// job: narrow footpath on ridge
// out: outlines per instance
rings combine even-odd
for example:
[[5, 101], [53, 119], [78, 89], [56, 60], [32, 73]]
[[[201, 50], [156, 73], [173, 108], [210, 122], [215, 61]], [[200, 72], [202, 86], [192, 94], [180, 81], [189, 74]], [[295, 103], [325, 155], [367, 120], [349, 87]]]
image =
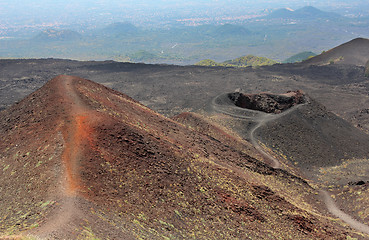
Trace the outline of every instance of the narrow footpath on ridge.
[[64, 143], [64, 149], [62, 155], [62, 163], [63, 169], [59, 184], [60, 188], [56, 197], [59, 199], [60, 203], [56, 210], [49, 217], [45, 223], [38, 228], [34, 229], [30, 234], [42, 238], [53, 239], [69, 229], [73, 228], [73, 221], [78, 221], [82, 219], [83, 213], [79, 205], [79, 190], [82, 190], [79, 173], [79, 165], [81, 157], [83, 153], [83, 146], [89, 139], [89, 134], [91, 131], [87, 123], [89, 116], [89, 109], [82, 101], [78, 95], [73, 85], [73, 81], [77, 80], [71, 76], [60, 76], [58, 80], [58, 86], [64, 98], [69, 104], [68, 115], [65, 120], [62, 132]]
[[[249, 130], [248, 135], [248, 139], [259, 153], [260, 153], [269, 160], [271, 161], [270, 166], [276, 169], [282, 168], [279, 160], [264, 150], [262, 146], [260, 146], [259, 141], [255, 137], [255, 132], [261, 127], [267, 123], [275, 120], [292, 112], [308, 103], [299, 104], [290, 108], [290, 109], [283, 111], [282, 113], [276, 114], [265, 113], [260, 111], [247, 109], [243, 109], [234, 105], [228, 101], [224, 101], [226, 95], [222, 94], [214, 98], [211, 103], [212, 109], [218, 112], [229, 116], [237, 119], [251, 121], [249, 122], [254, 122], [255, 126]], [[364, 233], [369, 234], [369, 226], [362, 223], [356, 220], [351, 216], [345, 213], [338, 207], [328, 191], [322, 189], [318, 191], [320, 196], [323, 199], [326, 207], [329, 212], [353, 228], [359, 231]]]

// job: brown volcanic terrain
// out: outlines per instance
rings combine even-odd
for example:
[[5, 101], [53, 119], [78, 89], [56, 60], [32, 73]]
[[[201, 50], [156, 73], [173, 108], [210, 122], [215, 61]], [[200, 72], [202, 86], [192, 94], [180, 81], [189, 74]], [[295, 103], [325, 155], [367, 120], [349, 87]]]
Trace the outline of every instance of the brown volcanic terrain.
[[[305, 169], [305, 171], [314, 171], [314, 176], [319, 176], [319, 168], [330, 166], [331, 167], [343, 164], [345, 160], [354, 159], [369, 159], [369, 135], [354, 127], [344, 120], [329, 112], [323, 106], [312, 99], [308, 99], [308, 104], [300, 107], [291, 113], [269, 122], [264, 125], [256, 134], [260, 136], [261, 141], [266, 144], [271, 148], [286, 154], [300, 169]], [[345, 185], [352, 181], [369, 180], [367, 176], [349, 175], [344, 177], [340, 175], [340, 180], [336, 179], [329, 184]]]
[[[327, 217], [324, 207], [312, 198], [318, 192], [305, 181], [283, 170], [271, 168], [248, 154], [253, 148], [236, 137], [232, 137], [225, 129], [214, 134], [204, 134], [158, 114], [125, 95], [84, 79], [67, 76], [58, 76], [17, 104], [0, 113], [0, 133], [4, 140], [0, 144], [1, 159], [0, 192], [0, 233], [4, 236], [16, 234], [23, 235], [29, 234], [46, 239], [82, 239], [86, 238], [115, 239], [272, 239], [345, 239], [349, 236], [353, 237], [364, 236], [349, 228], [344, 228], [340, 221]], [[199, 129], [213, 129], [220, 128], [205, 121], [198, 121]], [[195, 117], [178, 116], [189, 123], [197, 122]], [[223, 144], [222, 139], [232, 139], [239, 143]]]
[[[265, 94], [267, 93], [249, 95], [241, 93], [241, 96], [253, 96], [257, 103], [250, 106], [242, 106], [242, 108], [254, 109], [253, 105], [262, 106], [267, 110], [275, 108], [280, 115], [276, 117], [271, 116], [272, 121], [266, 121], [257, 130], [254, 134], [258, 137], [260, 141], [281, 154], [287, 155], [290, 161], [300, 169], [304, 169], [305, 174], [311, 171], [315, 172], [311, 176], [319, 176], [319, 169], [326, 167], [333, 167], [343, 164], [345, 160], [358, 159], [369, 159], [369, 135], [352, 126], [346, 121], [327, 111], [326, 108], [300, 91], [297, 91], [297, 96], [290, 92], [291, 99], [283, 95]], [[329, 184], [346, 185], [353, 182], [369, 181], [369, 179], [366, 174], [356, 175], [340, 176], [325, 184]], [[288, 102], [293, 102], [288, 106], [291, 108], [300, 104], [297, 108], [285, 115], [281, 114], [280, 106], [271, 101], [268, 97], [264, 98], [263, 96], [273, 96], [276, 100], [278, 95]], [[232, 96], [239, 93], [228, 94], [234, 105], [240, 107], [237, 100]], [[267, 113], [276, 113], [276, 111], [264, 111]], [[363, 162], [365, 169], [369, 170], [366, 166], [368, 164]], [[247, 121], [255, 121], [252, 119], [247, 119]], [[249, 124], [246, 122], [245, 130]], [[259, 119], [263, 119], [262, 115]]]
[[[345, 239], [349, 236], [366, 240], [365, 236], [342, 226], [342, 222], [331, 217], [343, 214], [338, 208], [351, 215], [341, 219], [354, 218], [361, 221], [349, 225], [368, 233], [368, 226], [360, 227], [369, 220], [368, 201], [368, 135], [359, 130], [369, 131], [369, 80], [364, 74], [364, 65], [368, 60], [366, 39], [357, 39], [322, 54], [315, 63], [288, 64], [246, 69], [168, 66], [104, 62], [83, 62], [50, 59], [38, 60], [0, 60], [0, 108], [11, 105], [59, 74], [77, 75], [97, 81], [132, 96], [153, 109], [170, 117], [185, 111], [196, 111], [201, 114], [183, 113], [171, 119], [165, 118], [123, 94], [81, 78], [65, 76], [57, 77], [19, 103], [0, 113], [0, 133], [4, 141], [0, 142], [0, 237], [18, 234], [54, 239], [134, 239], [138, 238], [155, 239], [232, 239], [236, 238], [281, 239]], [[285, 92], [300, 88], [312, 97], [303, 97], [305, 101], [301, 101], [301, 91], [284, 94], [270, 94], [265, 92]], [[260, 94], [225, 93], [236, 89], [249, 93], [264, 92]], [[345, 118], [358, 128], [352, 126], [337, 116]]]
[[[213, 105], [210, 112], [220, 113], [225, 114], [236, 119], [238, 124], [227, 124], [227, 120], [223, 125], [230, 126], [235, 132], [239, 133], [245, 138], [251, 140], [250, 132], [260, 141], [278, 154], [288, 157], [291, 162], [306, 174], [309, 174], [311, 179], [318, 177], [321, 168], [338, 166], [351, 159], [369, 159], [369, 135], [352, 126], [346, 121], [327, 111], [326, 108], [300, 91], [278, 95], [267, 93], [256, 94], [232, 93], [220, 95], [213, 101]], [[369, 181], [365, 173], [361, 175], [354, 175], [342, 176], [326, 183], [329, 184], [346, 185], [351, 182], [364, 181]], [[363, 162], [365, 169], [369, 170], [365, 167], [366, 163]], [[230, 122], [235, 121], [232, 118]]]
[[49, 80], [58, 75], [63, 74], [80, 76], [103, 84], [114, 89], [125, 93], [158, 112], [167, 116], [173, 116], [182, 112], [193, 111], [198, 111], [204, 108], [212, 98], [225, 92], [231, 92], [239, 88], [248, 93], [269, 92], [278, 93], [292, 90], [301, 89], [322, 104], [329, 110], [364, 130], [369, 131], [369, 116], [368, 112], [369, 100], [369, 78], [364, 76], [364, 67], [351, 65], [335, 64], [320, 66], [302, 63], [298, 64], [279, 64], [265, 67], [240, 69], [236, 68], [187, 66], [152, 65], [123, 63], [109, 61], [101, 62], [88, 61], [84, 62], [50, 59], [25, 59], [21, 60], [0, 60], [0, 110], [13, 104], [43, 85]]
[[[209, 111], [211, 118], [239, 133], [243, 138], [247, 139], [266, 157], [271, 160], [270, 164], [277, 168], [282, 168], [311, 180], [321, 188], [320, 194], [324, 200], [329, 211], [360, 231], [369, 232], [369, 227], [366, 223], [369, 217], [367, 209], [369, 190], [369, 180], [368, 176], [369, 170], [369, 136], [344, 120], [329, 112], [320, 104], [300, 91], [286, 93], [290, 97], [304, 101], [297, 101], [296, 105], [291, 104], [288, 109], [281, 110], [282, 103], [294, 102], [284, 94], [278, 95], [268, 93], [254, 94], [233, 93], [223, 94], [215, 98]], [[330, 199], [329, 195], [333, 196], [336, 200]], [[338, 204], [334, 207], [334, 201]], [[354, 219], [360, 219], [359, 223]]]
[[316, 65], [336, 63], [341, 64], [347, 64], [351, 65], [364, 66], [368, 60], [369, 52], [369, 39], [357, 38], [350, 41], [323, 53], [303, 62], [307, 64], [312, 64]]

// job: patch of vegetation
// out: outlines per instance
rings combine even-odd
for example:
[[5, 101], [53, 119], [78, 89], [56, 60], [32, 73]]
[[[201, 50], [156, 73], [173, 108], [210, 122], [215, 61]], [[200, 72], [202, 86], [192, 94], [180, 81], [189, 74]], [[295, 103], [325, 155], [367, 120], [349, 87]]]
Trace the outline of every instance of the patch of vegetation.
[[38, 161], [37, 165], [36, 163], [36, 168], [40, 166], [42, 163], [42, 161]]
[[98, 238], [92, 230], [91, 227], [87, 226], [84, 226], [82, 231], [80, 235], [76, 238], [78, 239], [91, 240], [100, 240], [100, 238]]
[[0, 236], [1, 239], [17, 240], [38, 240], [39, 238], [32, 236], [29, 235], [25, 236], [13, 235], [9, 235], [11, 236]]
[[49, 201], [51, 200], [44, 202], [40, 202], [41, 209], [42, 208], [44, 208], [51, 204], [56, 203], [53, 201]]
[[129, 56], [130, 59], [134, 61], [144, 61], [151, 60], [159, 58], [158, 56], [150, 52], [144, 50], [140, 50], [140, 51], [134, 53], [130, 55]]
[[[319, 170], [320, 175], [319, 180], [324, 183], [329, 184], [333, 183], [338, 184], [343, 184], [341, 185], [347, 184], [347, 180], [348, 181], [356, 182], [366, 178], [367, 173], [369, 170], [368, 159], [357, 159], [346, 159], [342, 161], [342, 164], [335, 166], [321, 167]], [[349, 176], [351, 177], [342, 178], [342, 176]]]
[[195, 64], [195, 65], [202, 66], [213, 66], [211, 67], [216, 66], [221, 66], [221, 64], [214, 61], [210, 59], [207, 59], [203, 60]]
[[365, 69], [365, 76], [368, 77], [369, 77], [369, 60], [366, 64]]
[[276, 61], [263, 57], [259, 57], [252, 55], [248, 55], [246, 56], [240, 57], [233, 60], [225, 61], [224, 64], [227, 64], [232, 66], [241, 67], [246, 67], [250, 66], [255, 67], [259, 66], [272, 65], [277, 63]]
[[335, 64], [336, 63], [344, 60], [344, 58], [345, 57], [341, 56], [339, 57], [338, 57], [334, 59], [330, 59], [328, 63], [331, 64]]
[[221, 63], [218, 63], [214, 61], [209, 59], [203, 60], [195, 64], [195, 65], [204, 66], [213, 66], [234, 67], [254, 67], [270, 65], [276, 64], [277, 62], [271, 59], [270, 59], [263, 57], [259, 57], [252, 55], [248, 55], [246, 56], [240, 57], [235, 59], [226, 61]]

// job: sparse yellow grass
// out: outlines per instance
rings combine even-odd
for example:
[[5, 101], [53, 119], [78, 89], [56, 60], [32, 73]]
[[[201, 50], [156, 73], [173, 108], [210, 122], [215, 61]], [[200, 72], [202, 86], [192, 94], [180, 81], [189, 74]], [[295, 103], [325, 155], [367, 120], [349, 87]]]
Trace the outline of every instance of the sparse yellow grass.
[[369, 159], [349, 159], [342, 161], [341, 165], [326, 167], [321, 167], [319, 170], [320, 176], [320, 180], [327, 185], [331, 185], [333, 183], [339, 183], [343, 181], [346, 185], [349, 178], [349, 181], [358, 181], [366, 178], [369, 171]]
[[99, 240], [101, 239], [97, 237], [93, 232], [91, 228], [92, 227], [86, 226], [84, 226], [80, 234], [78, 235], [77, 240]]
[[8, 236], [0, 236], [0, 239], [3, 240], [41, 240], [41, 239], [35, 236], [28, 235], [22, 236], [24, 235], [12, 235]]

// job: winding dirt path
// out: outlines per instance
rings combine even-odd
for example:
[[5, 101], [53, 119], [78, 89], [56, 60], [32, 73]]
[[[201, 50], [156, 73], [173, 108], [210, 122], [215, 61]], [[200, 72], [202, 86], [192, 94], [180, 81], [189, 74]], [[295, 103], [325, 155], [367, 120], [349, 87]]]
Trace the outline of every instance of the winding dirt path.
[[[255, 132], [269, 121], [273, 121], [294, 111], [300, 107], [307, 104], [307, 103], [297, 105], [279, 114], [271, 114], [265, 113], [258, 111], [246, 109], [241, 109], [225, 99], [225, 94], [223, 94], [218, 96], [212, 100], [212, 107], [215, 111], [238, 119], [250, 121], [257, 123], [249, 132], [248, 136], [250, 141], [253, 145], [261, 154], [272, 162], [271, 167], [276, 168], [280, 168], [281, 166], [280, 162], [262, 148], [255, 137]], [[320, 196], [324, 201], [325, 205], [327, 209], [330, 213], [343, 221], [353, 228], [359, 231], [364, 233], [369, 234], [369, 226], [362, 223], [356, 220], [351, 216], [345, 213], [338, 207], [333, 199], [327, 191], [322, 189], [318, 191]]]
[[356, 220], [349, 215], [345, 213], [337, 207], [336, 203], [335, 202], [327, 191], [323, 190], [320, 190], [319, 193], [321, 197], [322, 197], [324, 201], [326, 206], [330, 213], [339, 218], [343, 221], [348, 224], [355, 229], [364, 233], [369, 234], [369, 226], [362, 223]]
[[231, 101], [227, 99], [227, 94], [223, 94], [218, 96], [212, 100], [212, 106], [214, 110], [218, 112], [238, 119], [250, 121], [255, 123], [256, 125], [248, 132], [248, 136], [249, 140], [256, 149], [266, 158], [271, 161], [271, 167], [276, 168], [281, 168], [281, 164], [277, 159], [266, 152], [255, 137], [255, 132], [261, 127], [267, 123], [275, 120], [288, 114], [289, 114], [305, 104], [300, 104], [293, 107], [283, 112], [278, 114], [266, 113], [260, 111], [247, 109], [243, 109], [234, 105]]
[[88, 141], [91, 130], [86, 123], [89, 117], [89, 109], [84, 104], [76, 92], [73, 86], [74, 77], [68, 76], [61, 76], [59, 80], [60, 82], [60, 90], [63, 94], [65, 98], [70, 105], [69, 113], [65, 122], [63, 131], [64, 145], [64, 150], [62, 154], [63, 170], [63, 174], [59, 180], [60, 188], [57, 198], [60, 198], [60, 204], [55, 212], [50, 216], [45, 224], [36, 229], [31, 234], [41, 238], [50, 239], [54, 239], [69, 229], [73, 228], [72, 221], [78, 221], [83, 215], [83, 214], [79, 205], [79, 199], [78, 192], [83, 189], [80, 182], [79, 169], [79, 164], [82, 154], [83, 144]]
[[265, 120], [260, 120], [257, 125], [253, 128], [252, 129], [249, 134], [250, 138], [250, 140], [252, 144], [258, 152], [262, 154], [263, 156], [271, 161], [271, 167], [277, 169], [281, 168], [281, 165], [279, 161], [268, 153], [263, 149], [255, 138], [254, 134], [256, 130], [262, 126], [266, 123]]

